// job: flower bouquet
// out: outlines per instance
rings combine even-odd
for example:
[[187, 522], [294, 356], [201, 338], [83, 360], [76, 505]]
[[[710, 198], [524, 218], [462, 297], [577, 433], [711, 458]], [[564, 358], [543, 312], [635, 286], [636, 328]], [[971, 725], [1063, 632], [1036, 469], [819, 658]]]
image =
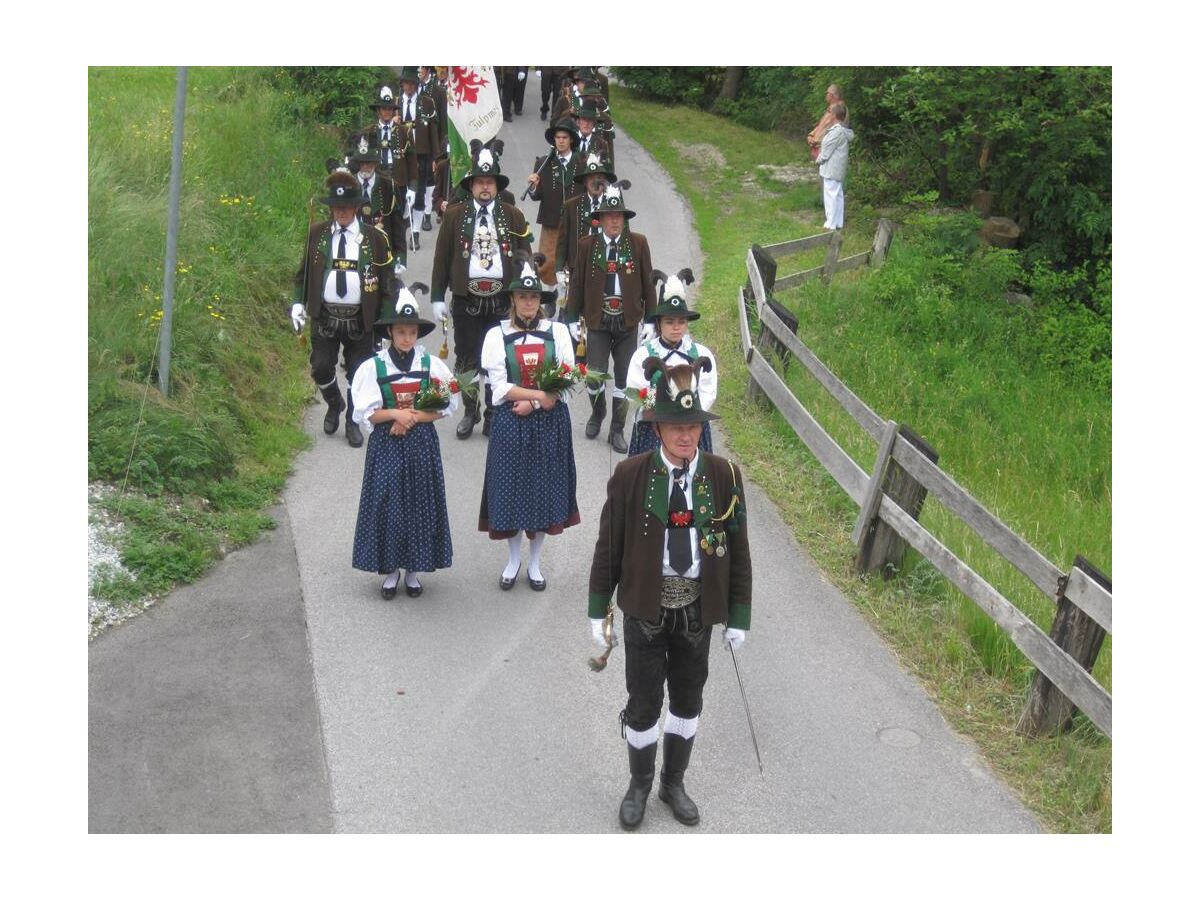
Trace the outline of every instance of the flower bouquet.
[[565, 363], [559, 363], [554, 360], [545, 360], [530, 372], [530, 380], [536, 389], [550, 393], [562, 394], [572, 390], [581, 383], [594, 389], [600, 386], [612, 376], [606, 373], [590, 373], [585, 365], [581, 364], [575, 368]]
[[643, 387], [639, 389], [628, 386], [625, 390], [625, 395], [627, 399], [641, 409], [652, 409], [655, 404], [655, 398], [654, 391], [648, 387]]
[[456, 378], [452, 377], [448, 384], [437, 378], [430, 378], [428, 384], [417, 391], [413, 401], [413, 408], [417, 410], [438, 412], [446, 409], [450, 404], [452, 396], [460, 392], [460, 387]]

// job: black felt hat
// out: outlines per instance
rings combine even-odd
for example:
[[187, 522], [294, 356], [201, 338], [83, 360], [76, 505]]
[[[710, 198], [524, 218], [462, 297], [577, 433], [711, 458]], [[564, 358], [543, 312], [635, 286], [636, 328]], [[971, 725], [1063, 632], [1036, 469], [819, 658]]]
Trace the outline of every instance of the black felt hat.
[[387, 107], [398, 108], [399, 104], [396, 98], [396, 92], [390, 85], [384, 84], [377, 89], [376, 96], [373, 102], [368, 105], [372, 108]]
[[667, 367], [660, 357], [648, 357], [643, 364], [643, 371], [654, 390], [654, 402], [642, 408], [642, 421], [668, 424], [701, 424], [720, 417], [702, 409], [698, 393], [699, 373], [712, 369], [712, 361], [706, 356], [701, 356], [690, 363]]
[[558, 122], [546, 129], [545, 136], [547, 143], [553, 146], [557, 132], [562, 131], [568, 133], [571, 139], [571, 146], [572, 150], [578, 149], [580, 138], [578, 130], [574, 122], [568, 118], [562, 118]]
[[489, 149], [482, 147], [474, 157], [471, 170], [460, 179], [459, 186], [470, 193], [472, 179], [478, 176], [491, 176], [495, 178], [498, 192], [506, 189], [509, 183], [509, 178], [501, 173], [498, 157]]
[[514, 272], [513, 279], [504, 289], [503, 293], [510, 296], [515, 291], [524, 291], [539, 292], [543, 303], [555, 302], [557, 298], [557, 292], [553, 290], [546, 290], [540, 278], [537, 273], [536, 268], [545, 262], [546, 257], [539, 253], [531, 256], [522, 252], [516, 252], [513, 256], [513, 266]]
[[358, 181], [347, 169], [337, 169], [330, 174], [326, 180], [326, 188], [329, 192], [328, 196], [318, 198], [319, 202], [328, 206], [340, 205], [360, 206], [368, 200], [363, 197], [361, 187]]
[[699, 319], [702, 315], [697, 311], [688, 308], [685, 286], [694, 282], [694, 275], [690, 269], [685, 268], [676, 275], [668, 276], [658, 270], [653, 271], [652, 280], [659, 284], [658, 304], [650, 314], [649, 318], [658, 318], [664, 316], [684, 317], [689, 320]]
[[412, 291], [428, 291], [427, 287], [420, 283], [414, 283], [411, 290], [405, 287], [400, 288], [397, 302], [384, 304], [374, 324], [377, 337], [389, 337], [390, 326], [394, 324], [409, 324], [418, 326], [418, 338], [428, 335], [436, 327], [434, 323], [420, 317], [417, 301]]

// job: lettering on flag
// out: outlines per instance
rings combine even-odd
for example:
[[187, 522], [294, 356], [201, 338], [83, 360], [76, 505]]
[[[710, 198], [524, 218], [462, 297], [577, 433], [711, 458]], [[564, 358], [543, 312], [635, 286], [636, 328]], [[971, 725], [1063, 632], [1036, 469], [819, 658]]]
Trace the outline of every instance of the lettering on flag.
[[465, 144], [477, 139], [485, 143], [497, 135], [503, 121], [499, 93], [492, 66], [450, 66], [448, 72], [448, 113], [451, 123]]

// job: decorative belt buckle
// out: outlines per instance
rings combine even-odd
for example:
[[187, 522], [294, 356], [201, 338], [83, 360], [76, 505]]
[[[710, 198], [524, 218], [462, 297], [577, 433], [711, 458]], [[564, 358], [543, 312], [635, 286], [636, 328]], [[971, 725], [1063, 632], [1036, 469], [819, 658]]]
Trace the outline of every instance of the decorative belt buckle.
[[603, 299], [602, 304], [604, 311], [609, 314], [620, 314], [623, 310], [623, 304], [621, 298], [617, 297], [607, 297]]

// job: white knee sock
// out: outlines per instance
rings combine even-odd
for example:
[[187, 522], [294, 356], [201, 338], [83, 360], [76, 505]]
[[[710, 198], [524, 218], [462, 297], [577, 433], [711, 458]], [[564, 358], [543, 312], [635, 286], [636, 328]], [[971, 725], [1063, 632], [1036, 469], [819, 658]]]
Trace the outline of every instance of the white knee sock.
[[530, 543], [530, 557], [528, 570], [530, 577], [537, 581], [543, 580], [543, 576], [540, 569], [540, 558], [543, 544], [547, 534], [544, 532], [536, 532]]
[[635, 749], [639, 749], [656, 743], [658, 736], [657, 724], [656, 724], [646, 731], [638, 732], [627, 726], [625, 730], [626, 739], [629, 745]]
[[515, 577], [519, 568], [520, 564], [521, 533], [519, 533], [508, 539], [509, 559], [508, 564], [504, 570], [503, 577], [510, 579]]
[[672, 713], [668, 712], [664, 726], [664, 733], [674, 733], [685, 739], [689, 739], [695, 736], [698, 724], [698, 717], [683, 719], [676, 716]]
[[401, 570], [398, 569], [397, 571], [387, 576], [384, 581], [383, 586], [384, 588], [389, 589], [395, 588], [398, 584]]
[[420, 583], [415, 573], [411, 571], [406, 571], [405, 580], [406, 585], [414, 588], [420, 586]]

